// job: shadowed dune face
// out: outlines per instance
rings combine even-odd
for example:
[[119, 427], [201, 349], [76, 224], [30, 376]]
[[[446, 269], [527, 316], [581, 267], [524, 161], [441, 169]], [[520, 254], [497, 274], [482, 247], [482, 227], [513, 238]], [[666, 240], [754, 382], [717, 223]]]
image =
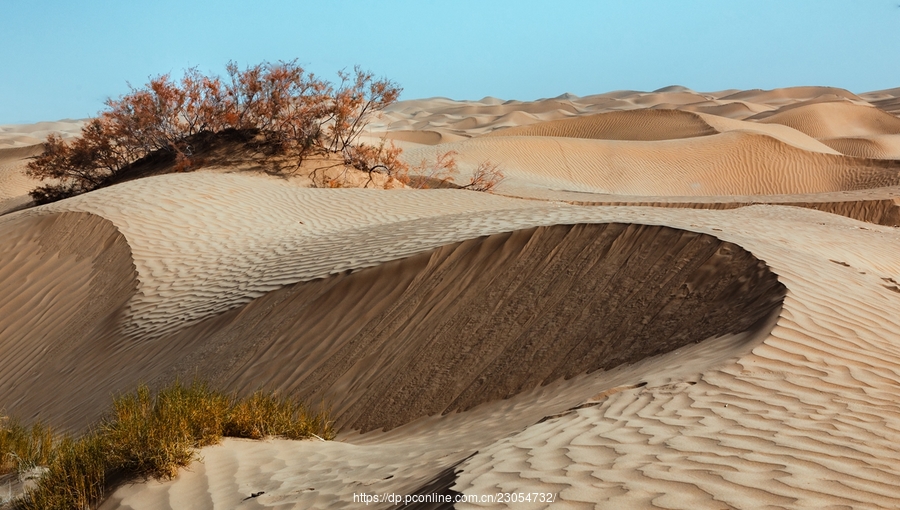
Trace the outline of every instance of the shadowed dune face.
[[755, 330], [779, 308], [785, 290], [765, 264], [739, 247], [702, 234], [665, 227], [618, 224], [556, 225], [475, 238], [370, 268], [291, 285], [169, 336], [149, 340], [124, 335], [120, 320], [137, 288], [135, 265], [124, 237], [109, 221], [87, 212], [12, 217], [2, 225], [5, 242], [0, 257], [3, 281], [16, 291], [0, 295], [0, 406], [26, 419], [41, 418], [65, 429], [81, 429], [99, 418], [110, 395], [128, 390], [141, 381], [161, 384], [176, 377], [208, 379], [223, 388], [245, 393], [262, 386], [295, 393], [306, 401], [330, 405], [339, 426], [345, 430], [389, 429], [429, 415], [468, 410], [481, 404], [506, 398], [558, 380], [634, 362], [712, 337]]
[[183, 360], [175, 370], [180, 374], [204, 372], [226, 387], [246, 392], [265, 384], [297, 394], [308, 401], [329, 403], [340, 428], [362, 430], [389, 429], [428, 415], [468, 410], [480, 404], [509, 397], [553, 381], [637, 361], [715, 336], [747, 331], [759, 325], [779, 307], [785, 290], [764, 264], [739, 247], [705, 235], [664, 227], [614, 224], [542, 227], [478, 238], [353, 273], [297, 284], [271, 293], [241, 308], [185, 331], [166, 342], [180, 344], [191, 338], [204, 339], [204, 349]]
[[[38, 374], [43, 372], [58, 373], [72, 370], [70, 364], [84, 343], [115, 331], [118, 319], [136, 288], [136, 273], [129, 248], [124, 238], [110, 221], [89, 213], [68, 212], [59, 214], [25, 217], [3, 224], [0, 248], [0, 277], [4, 291], [0, 293], [0, 397], [0, 408], [28, 411], [39, 404], [16, 400], [17, 396], [25, 400], [30, 389], [56, 387], [56, 381], [40, 381]], [[74, 369], [92, 371], [91, 366]], [[52, 394], [43, 395], [52, 400]]]

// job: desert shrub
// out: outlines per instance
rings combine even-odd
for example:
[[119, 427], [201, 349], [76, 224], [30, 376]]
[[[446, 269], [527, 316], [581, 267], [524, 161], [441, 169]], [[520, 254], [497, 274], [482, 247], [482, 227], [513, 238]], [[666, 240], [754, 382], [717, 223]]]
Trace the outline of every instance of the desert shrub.
[[367, 173], [369, 178], [363, 187], [367, 187], [373, 182], [373, 174], [378, 173], [384, 174], [407, 185], [409, 168], [400, 158], [401, 149], [383, 139], [378, 146], [359, 144], [346, 147], [342, 151], [345, 165]]
[[328, 125], [328, 137], [329, 149], [336, 152], [343, 151], [356, 144], [356, 140], [367, 124], [372, 114], [382, 110], [397, 100], [401, 89], [391, 82], [384, 80], [375, 80], [373, 74], [356, 66], [353, 73], [339, 72], [340, 84], [334, 92]]
[[91, 432], [78, 439], [66, 436], [54, 442], [47, 427], [36, 426], [30, 429], [6, 423], [0, 431], [0, 446], [10, 444], [19, 452], [37, 452], [20, 455], [36, 465], [46, 466], [47, 470], [19, 503], [22, 509], [72, 509], [95, 508], [115, 482], [136, 477], [170, 478], [196, 458], [197, 449], [218, 442], [224, 436], [255, 438], [274, 436], [296, 439], [315, 437], [329, 439], [335, 435], [325, 413], [312, 414], [293, 399], [270, 392], [259, 391], [246, 398], [239, 398], [211, 390], [206, 384], [197, 382], [185, 386], [177, 381], [154, 394], [143, 384], [133, 392], [115, 398], [109, 415]]
[[412, 177], [408, 171], [404, 179], [409, 186], [416, 188], [421, 188], [444, 187], [450, 183], [454, 183], [458, 170], [458, 165], [456, 159], [457, 151], [448, 151], [443, 153], [438, 154], [433, 162], [429, 163], [424, 160], [411, 171]]
[[357, 67], [351, 72], [340, 72], [338, 86], [314, 76], [292, 61], [260, 64], [242, 70], [232, 61], [226, 67], [227, 79], [203, 75], [195, 68], [187, 70], [179, 82], [166, 75], [151, 78], [148, 84], [116, 99], [108, 99], [105, 110], [85, 125], [79, 138], [67, 143], [54, 134], [47, 138], [44, 153], [29, 164], [26, 171], [29, 176], [48, 182], [31, 193], [38, 204], [85, 192], [110, 183], [129, 165], [151, 154], [162, 151], [175, 154], [180, 169], [192, 169], [190, 139], [202, 133], [219, 133], [228, 129], [261, 133], [270, 151], [295, 157], [299, 162], [313, 153], [349, 154], [372, 115], [396, 101], [401, 90], [396, 84]]
[[501, 182], [506, 178], [499, 168], [499, 164], [487, 160], [480, 163], [473, 172], [472, 176], [467, 184], [460, 186], [463, 188], [475, 191], [490, 192]]
[[391, 179], [387, 182], [397, 181], [406, 187], [421, 189], [450, 187], [477, 191], [490, 192], [505, 178], [498, 165], [488, 160], [479, 163], [467, 183], [461, 184], [456, 182], [459, 171], [457, 159], [458, 152], [452, 150], [437, 154], [433, 160], [424, 159], [414, 167], [410, 167], [399, 159], [399, 148], [394, 152], [384, 149], [384, 140], [379, 147], [364, 146], [356, 149], [361, 156], [349, 164], [361, 170], [370, 172], [369, 182], [373, 181], [371, 174], [376, 171], [385, 173]]

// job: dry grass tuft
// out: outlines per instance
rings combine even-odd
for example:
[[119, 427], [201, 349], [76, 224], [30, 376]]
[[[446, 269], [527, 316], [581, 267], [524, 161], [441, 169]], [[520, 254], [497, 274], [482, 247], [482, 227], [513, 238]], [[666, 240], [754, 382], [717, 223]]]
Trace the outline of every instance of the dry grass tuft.
[[16, 420], [0, 415], [0, 475], [26, 472], [38, 466], [45, 466], [50, 462], [53, 448], [53, 433], [49, 427], [41, 423], [36, 423], [30, 427], [26, 427]]
[[197, 449], [220, 441], [223, 436], [259, 439], [270, 436], [300, 439], [315, 437], [333, 438], [334, 433], [324, 413], [312, 414], [290, 397], [259, 391], [246, 398], [238, 398], [214, 391], [200, 381], [185, 386], [177, 381], [154, 394], [143, 384], [134, 392], [114, 398], [110, 415], [94, 430], [78, 439], [67, 436], [55, 440], [50, 428], [40, 424], [28, 428], [8, 419], [0, 423], [0, 451], [3, 455], [0, 473], [23, 472], [43, 465], [47, 470], [33, 489], [17, 502], [17, 507], [27, 509], [76, 509], [95, 508], [115, 482], [140, 477], [170, 478], [196, 458]]

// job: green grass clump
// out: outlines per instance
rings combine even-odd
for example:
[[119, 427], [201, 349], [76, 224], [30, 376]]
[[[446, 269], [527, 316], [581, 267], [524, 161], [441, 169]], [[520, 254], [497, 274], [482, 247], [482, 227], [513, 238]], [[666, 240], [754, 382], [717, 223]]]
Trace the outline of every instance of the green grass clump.
[[219, 442], [223, 436], [258, 439], [270, 436], [298, 439], [313, 437], [332, 438], [334, 433], [324, 413], [311, 414], [295, 400], [269, 392], [259, 391], [246, 398], [238, 398], [211, 390], [206, 384], [197, 382], [186, 386], [177, 381], [154, 394], [143, 384], [136, 391], [115, 398], [109, 415], [91, 432], [77, 439], [66, 436], [55, 441], [49, 428], [42, 425], [26, 428], [14, 422], [0, 423], [0, 449], [11, 461], [0, 465], [7, 473], [40, 466], [48, 468], [34, 489], [17, 503], [21, 509], [76, 509], [95, 508], [115, 482], [140, 477], [170, 478], [196, 458], [198, 448]]

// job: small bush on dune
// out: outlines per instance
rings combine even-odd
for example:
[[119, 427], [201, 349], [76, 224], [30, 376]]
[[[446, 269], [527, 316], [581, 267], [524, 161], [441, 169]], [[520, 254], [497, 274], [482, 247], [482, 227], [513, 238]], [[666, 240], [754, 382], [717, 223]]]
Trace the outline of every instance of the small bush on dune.
[[312, 414], [293, 399], [270, 392], [257, 392], [246, 398], [236, 398], [212, 390], [205, 384], [197, 382], [187, 386], [176, 382], [153, 394], [147, 386], [140, 386], [137, 390], [114, 399], [110, 414], [97, 428], [80, 438], [62, 437], [55, 441], [49, 428], [39, 425], [27, 428], [8, 421], [0, 425], [0, 450], [14, 461], [2, 466], [9, 472], [43, 466], [47, 469], [32, 490], [17, 504], [23, 509], [72, 509], [95, 508], [114, 482], [137, 477], [169, 478], [176, 475], [179, 468], [194, 460], [198, 448], [219, 442], [223, 436], [259, 439], [270, 436], [298, 439], [314, 437], [331, 439], [333, 431], [324, 413]]
[[505, 177], [499, 168], [499, 164], [488, 161], [484, 161], [475, 168], [472, 176], [467, 184], [460, 187], [476, 191], [491, 192], [499, 183], [503, 181]]
[[110, 183], [129, 165], [149, 155], [160, 151], [175, 154], [181, 168], [192, 168], [190, 139], [201, 133], [219, 133], [229, 129], [260, 133], [272, 151], [294, 157], [300, 162], [310, 155], [320, 153], [344, 154], [358, 144], [357, 139], [372, 115], [396, 101], [401, 90], [396, 84], [357, 67], [351, 72], [340, 72], [338, 86], [314, 76], [292, 61], [260, 64], [241, 70], [232, 61], [226, 66], [227, 79], [204, 75], [190, 68], [178, 82], [165, 75], [153, 78], [143, 88], [133, 88], [127, 95], [106, 101], [106, 109], [84, 126], [80, 138], [65, 143], [59, 136], [49, 135], [45, 145], [45, 152], [28, 165], [26, 172], [31, 177], [49, 182], [32, 192], [33, 200], [42, 203], [85, 192]]
[[[295, 161], [297, 169], [310, 157], [319, 156], [336, 163], [311, 170], [309, 177], [315, 186], [341, 187], [348, 184], [347, 169], [354, 168], [367, 174], [366, 187], [373, 183], [374, 174], [383, 174], [386, 186], [441, 187], [453, 182], [456, 165], [452, 151], [440, 156], [433, 165], [422, 165], [411, 168], [400, 159], [401, 149], [384, 140], [376, 145], [361, 143], [359, 137], [373, 116], [395, 102], [401, 90], [396, 84], [357, 67], [351, 72], [339, 72], [337, 85], [316, 77], [292, 61], [258, 64], [242, 70], [233, 61], [226, 64], [226, 78], [203, 75], [196, 68], [188, 69], [179, 81], [162, 74], [119, 98], [106, 100], [106, 109], [84, 126], [80, 136], [68, 143], [52, 133], [46, 140], [44, 152], [27, 166], [27, 175], [46, 182], [29, 193], [37, 204], [48, 203], [117, 182], [137, 163], [153, 155], [165, 154], [175, 162], [174, 171], [188, 171], [198, 168], [202, 161], [194, 155], [192, 144], [210, 134], [241, 133], [249, 140], [257, 140], [267, 154], [284, 156]], [[471, 182], [457, 187], [489, 192], [503, 177], [495, 167], [477, 170]], [[341, 165], [340, 175], [328, 177], [327, 170]]]

